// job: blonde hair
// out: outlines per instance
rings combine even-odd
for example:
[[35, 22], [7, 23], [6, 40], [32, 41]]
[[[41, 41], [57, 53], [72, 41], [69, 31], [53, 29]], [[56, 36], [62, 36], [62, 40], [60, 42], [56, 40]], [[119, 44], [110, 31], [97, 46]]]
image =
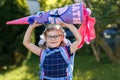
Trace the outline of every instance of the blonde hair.
[[[47, 37], [47, 32], [51, 31], [56, 30], [60, 31], [65, 38], [65, 32], [63, 28], [59, 25], [54, 24], [50, 24], [46, 26], [46, 28], [43, 33], [44, 38]], [[47, 47], [45, 40], [44, 43], [43, 43], [39, 45], [42, 49], [46, 49]], [[66, 43], [64, 42], [64, 38], [62, 42], [61, 40], [60, 46], [66, 46]]]

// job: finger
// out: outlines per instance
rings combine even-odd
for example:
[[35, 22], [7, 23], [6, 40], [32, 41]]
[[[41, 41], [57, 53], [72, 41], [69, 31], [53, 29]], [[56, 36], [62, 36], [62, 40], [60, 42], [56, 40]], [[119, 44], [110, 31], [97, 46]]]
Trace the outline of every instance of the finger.
[[60, 23], [61, 26], [65, 26], [65, 23], [63, 22]]
[[36, 19], [34, 23], [37, 24], [37, 20]]

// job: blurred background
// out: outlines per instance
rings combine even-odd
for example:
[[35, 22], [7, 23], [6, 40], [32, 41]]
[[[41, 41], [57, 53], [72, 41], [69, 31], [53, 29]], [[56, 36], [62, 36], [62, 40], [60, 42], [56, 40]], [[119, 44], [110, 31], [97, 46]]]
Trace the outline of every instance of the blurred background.
[[[92, 12], [91, 16], [96, 18], [95, 30], [96, 32], [96, 39], [89, 44], [90, 45], [84, 44], [84, 46], [76, 52], [74, 71], [74, 80], [119, 80], [120, 78], [120, 0], [0, 0], [0, 80], [39, 80], [39, 57], [33, 54], [24, 47], [22, 43], [23, 39], [23, 37], [28, 26], [29, 25], [6, 25], [6, 22], [12, 20], [31, 15], [35, 14], [39, 11], [48, 11], [56, 8], [65, 7], [63, 6], [74, 4], [74, 3], [85, 2], [87, 7], [89, 7], [92, 11]], [[32, 35], [32, 41], [37, 45], [40, 38], [39, 37], [43, 30], [45, 25], [41, 25], [44, 27], [37, 27]], [[68, 37], [71, 41], [75, 41], [73, 35], [69, 30], [65, 29], [67, 33], [67, 39]], [[75, 26], [78, 27], [78, 25]]]

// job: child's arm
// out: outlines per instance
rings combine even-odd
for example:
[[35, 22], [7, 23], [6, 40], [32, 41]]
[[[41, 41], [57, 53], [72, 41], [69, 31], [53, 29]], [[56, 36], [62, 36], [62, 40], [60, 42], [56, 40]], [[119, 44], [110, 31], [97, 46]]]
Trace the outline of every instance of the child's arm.
[[76, 41], [75, 41], [71, 44], [70, 49], [71, 53], [73, 53], [77, 50], [79, 45], [81, 41], [82, 40], [81, 35], [78, 30], [74, 25], [70, 24], [68, 24], [64, 23], [65, 28], [66, 27], [74, 34]]
[[41, 48], [35, 45], [31, 42], [31, 35], [34, 28], [38, 26], [38, 24], [36, 24], [36, 21], [33, 25], [29, 25], [29, 26], [24, 36], [23, 43], [24, 46], [35, 54], [39, 56], [40, 54]]

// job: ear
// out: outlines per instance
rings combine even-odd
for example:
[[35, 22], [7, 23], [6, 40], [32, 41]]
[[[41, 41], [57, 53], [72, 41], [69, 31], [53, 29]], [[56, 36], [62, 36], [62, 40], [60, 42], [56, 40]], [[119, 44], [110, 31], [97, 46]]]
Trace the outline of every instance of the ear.
[[48, 38], [44, 37], [45, 42], [48, 40], [46, 39]]
[[61, 40], [63, 40], [65, 36], [63, 36], [65, 35], [61, 36]]

